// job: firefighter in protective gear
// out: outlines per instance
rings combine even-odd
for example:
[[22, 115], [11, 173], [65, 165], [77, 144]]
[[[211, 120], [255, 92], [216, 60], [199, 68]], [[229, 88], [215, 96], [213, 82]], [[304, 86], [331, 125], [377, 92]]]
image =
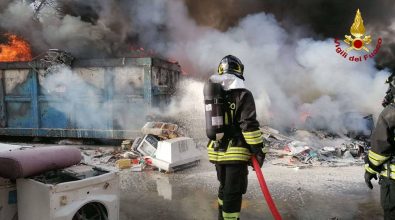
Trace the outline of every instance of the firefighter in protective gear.
[[264, 141], [262, 133], [259, 128], [259, 124], [256, 118], [256, 112], [254, 100], [251, 92], [245, 88], [243, 75], [244, 67], [240, 60], [236, 56], [228, 55], [221, 60], [218, 67], [218, 74], [211, 76], [210, 80], [215, 83], [220, 83], [225, 91], [224, 94], [225, 111], [224, 118], [224, 136], [220, 141], [210, 140], [208, 144], [208, 154], [210, 162], [215, 163], [218, 179], [220, 184], [218, 194], [218, 198], [219, 212], [218, 219], [233, 220], [239, 219], [241, 207], [242, 195], [247, 191], [247, 186], [248, 164], [252, 155], [255, 154], [261, 166], [264, 160], [267, 147], [264, 148]]
[[386, 81], [389, 85], [389, 87], [386, 92], [386, 96], [384, 98], [382, 102], [383, 107], [385, 107], [391, 103], [392, 102], [393, 102], [395, 90], [395, 74], [390, 75]]
[[[372, 178], [377, 179], [377, 175], [381, 176], [379, 182], [381, 189], [381, 205], [384, 211], [384, 219], [395, 219], [395, 157], [394, 159], [395, 151], [395, 106], [394, 99], [388, 100], [388, 93], [385, 99], [388, 103], [380, 114], [371, 137], [371, 148], [365, 158], [365, 182], [370, 189], [374, 188], [371, 182]], [[392, 83], [394, 74], [389, 77], [388, 81], [391, 91], [393, 86]]]

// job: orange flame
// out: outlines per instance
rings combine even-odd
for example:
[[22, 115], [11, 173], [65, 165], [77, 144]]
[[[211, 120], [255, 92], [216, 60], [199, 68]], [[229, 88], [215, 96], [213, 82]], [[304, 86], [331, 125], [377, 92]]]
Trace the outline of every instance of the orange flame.
[[32, 59], [31, 49], [29, 43], [24, 40], [16, 35], [7, 33], [7, 34], [2, 35], [8, 39], [8, 43], [6, 44], [0, 44], [0, 62], [5, 62], [24, 61], [31, 61]]

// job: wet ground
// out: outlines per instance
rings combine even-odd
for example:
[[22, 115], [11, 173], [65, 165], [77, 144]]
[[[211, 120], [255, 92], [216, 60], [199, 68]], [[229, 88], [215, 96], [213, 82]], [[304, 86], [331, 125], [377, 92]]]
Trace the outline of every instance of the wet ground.
[[[346, 167], [326, 167], [302, 169], [297, 169], [271, 165], [268, 163], [263, 166], [263, 171], [270, 190], [283, 219], [301, 219], [305, 220], [332, 219], [382, 219], [382, 212], [379, 202], [379, 185], [374, 185], [374, 190], [369, 190], [366, 186], [363, 179], [363, 167], [358, 166]], [[204, 220], [217, 219], [216, 193], [218, 185], [214, 168], [205, 158], [199, 166], [185, 171], [167, 174], [156, 171], [150, 171], [139, 173], [134, 173], [127, 171], [122, 171], [122, 188], [120, 220], [136, 219], [181, 219], [190, 220], [195, 219]], [[259, 187], [254, 171], [250, 170], [248, 192], [244, 195], [241, 215], [241, 219], [272, 219]]]
[[[373, 191], [367, 188], [363, 179], [364, 170], [362, 166], [332, 167], [319, 167], [300, 169], [290, 168], [277, 165], [271, 165], [270, 161], [266, 161], [262, 168], [270, 191], [283, 219], [317, 220], [338, 219], [364, 219], [368, 220], [383, 219], [382, 212], [379, 202], [379, 186], [375, 180]], [[206, 152], [202, 150], [203, 158], [198, 166], [174, 173], [168, 174], [157, 171], [132, 172], [128, 170], [121, 171], [121, 177], [120, 220], [206, 220], [217, 219], [217, 192], [218, 184], [214, 166], [208, 162]], [[248, 189], [243, 198], [241, 220], [273, 219], [263, 197], [254, 171], [250, 168]]]

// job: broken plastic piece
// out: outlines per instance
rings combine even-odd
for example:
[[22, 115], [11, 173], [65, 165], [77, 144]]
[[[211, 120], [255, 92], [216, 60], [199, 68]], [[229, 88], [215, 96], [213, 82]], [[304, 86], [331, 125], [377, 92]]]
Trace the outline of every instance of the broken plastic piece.
[[132, 161], [129, 159], [121, 159], [117, 161], [116, 160], [116, 164], [119, 169], [126, 169], [132, 167]]

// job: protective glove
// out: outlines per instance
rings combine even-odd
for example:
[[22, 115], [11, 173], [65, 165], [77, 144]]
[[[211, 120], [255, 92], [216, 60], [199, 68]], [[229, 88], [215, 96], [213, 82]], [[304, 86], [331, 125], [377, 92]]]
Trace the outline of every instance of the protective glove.
[[255, 154], [255, 155], [260, 167], [262, 167], [265, 157], [265, 155], [261, 150], [260, 153]]
[[262, 148], [255, 147], [251, 147], [251, 152], [256, 158], [258, 162], [260, 167], [262, 167], [265, 157], [265, 153], [263, 153]]
[[377, 180], [377, 175], [366, 171], [364, 176], [366, 185], [371, 189], [373, 189], [373, 186], [371, 182], [371, 178], [372, 180], [373, 178]]

